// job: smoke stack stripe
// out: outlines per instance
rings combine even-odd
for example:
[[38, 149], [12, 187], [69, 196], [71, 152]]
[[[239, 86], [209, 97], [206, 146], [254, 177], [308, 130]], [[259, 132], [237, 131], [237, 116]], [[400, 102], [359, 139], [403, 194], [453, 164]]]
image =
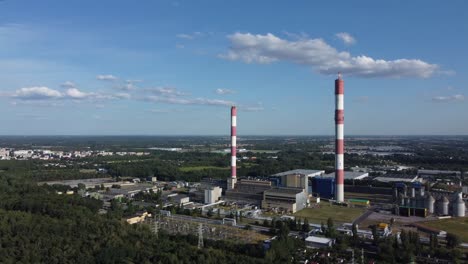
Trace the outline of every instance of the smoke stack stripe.
[[236, 135], [237, 117], [237, 111], [236, 106], [232, 106], [231, 111], [231, 179], [236, 179], [236, 139], [237, 141]]
[[335, 122], [335, 133], [336, 137], [335, 148], [335, 173], [336, 189], [335, 198], [337, 202], [344, 202], [344, 82], [341, 78], [341, 74], [339, 74], [338, 79], [335, 80], [335, 95], [336, 99]]

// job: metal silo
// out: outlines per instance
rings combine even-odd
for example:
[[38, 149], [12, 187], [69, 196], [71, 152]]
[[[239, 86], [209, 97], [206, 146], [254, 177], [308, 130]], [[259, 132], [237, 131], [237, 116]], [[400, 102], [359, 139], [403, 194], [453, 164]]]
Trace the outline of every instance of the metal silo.
[[465, 203], [462, 198], [462, 193], [458, 193], [456, 198], [453, 204], [453, 216], [456, 217], [464, 217], [465, 215]]
[[434, 212], [434, 206], [435, 200], [433, 196], [429, 193], [428, 194], [425, 200], [425, 208], [427, 208], [429, 214], [433, 214]]

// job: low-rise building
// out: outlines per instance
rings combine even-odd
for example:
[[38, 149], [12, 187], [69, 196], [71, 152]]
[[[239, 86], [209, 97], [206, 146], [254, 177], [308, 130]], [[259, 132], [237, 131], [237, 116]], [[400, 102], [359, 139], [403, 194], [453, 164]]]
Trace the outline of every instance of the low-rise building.
[[222, 194], [222, 188], [221, 188], [217, 186], [215, 187], [211, 187], [207, 189], [204, 190], [204, 203], [206, 204], [210, 204], [214, 203], [218, 201]]
[[418, 177], [417, 175], [396, 174], [384, 174], [386, 175], [379, 176], [373, 179], [376, 181], [385, 182], [413, 182], [417, 181]]
[[308, 199], [304, 189], [300, 188], [285, 188], [275, 188], [268, 190], [264, 191], [264, 194], [262, 204], [262, 208], [267, 209], [273, 209], [273, 208], [290, 212], [294, 213], [306, 207]]
[[306, 247], [313, 248], [321, 248], [332, 247], [335, 242], [334, 239], [324, 237], [312, 236], [308, 236], [305, 240]]

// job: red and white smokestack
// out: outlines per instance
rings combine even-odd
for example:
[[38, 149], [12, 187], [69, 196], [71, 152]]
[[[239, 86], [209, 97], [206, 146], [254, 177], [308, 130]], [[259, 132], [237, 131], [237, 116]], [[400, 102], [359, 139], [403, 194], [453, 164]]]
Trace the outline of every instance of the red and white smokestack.
[[235, 184], [237, 179], [236, 170], [236, 159], [237, 161], [236, 154], [236, 148], [237, 148], [236, 144], [237, 138], [236, 134], [237, 118], [237, 110], [236, 106], [232, 106], [231, 109], [231, 178], [228, 182], [228, 189], [234, 189]]
[[344, 202], [344, 82], [341, 78], [341, 74], [340, 73], [335, 81], [335, 95], [336, 99], [335, 118], [336, 129], [335, 133], [336, 137], [335, 148], [335, 179], [336, 183], [335, 198], [337, 202]]

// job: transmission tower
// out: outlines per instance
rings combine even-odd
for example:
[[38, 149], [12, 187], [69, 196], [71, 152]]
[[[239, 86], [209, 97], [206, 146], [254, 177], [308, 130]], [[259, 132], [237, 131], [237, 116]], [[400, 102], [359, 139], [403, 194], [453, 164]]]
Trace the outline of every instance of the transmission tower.
[[199, 249], [203, 248], [204, 244], [203, 246], [203, 225], [200, 223], [198, 227], [198, 249]]

